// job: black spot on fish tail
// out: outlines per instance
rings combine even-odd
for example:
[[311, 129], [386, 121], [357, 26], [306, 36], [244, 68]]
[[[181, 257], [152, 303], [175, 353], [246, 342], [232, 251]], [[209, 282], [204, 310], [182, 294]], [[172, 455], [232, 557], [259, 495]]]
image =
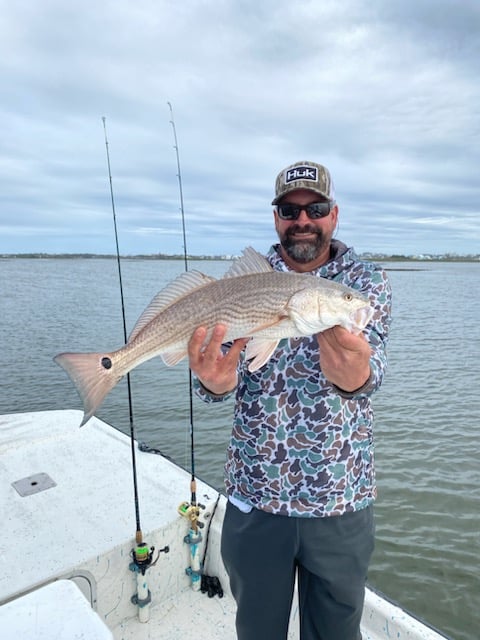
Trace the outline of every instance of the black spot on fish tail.
[[107, 357], [103, 357], [101, 361], [102, 366], [106, 369], [111, 369], [112, 365], [112, 363], [111, 359]]

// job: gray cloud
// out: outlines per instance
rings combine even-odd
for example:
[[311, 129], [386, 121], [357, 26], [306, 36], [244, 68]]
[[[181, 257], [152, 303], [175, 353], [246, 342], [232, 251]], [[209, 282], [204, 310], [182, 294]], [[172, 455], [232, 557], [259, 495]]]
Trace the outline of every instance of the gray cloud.
[[65, 2], [48, 0], [39, 4], [22, 0], [5, 6], [0, 31], [0, 78], [4, 93], [0, 107], [3, 131], [0, 143], [0, 252], [57, 251], [113, 252], [113, 235], [102, 117], [106, 116], [121, 248], [127, 253], [181, 252], [182, 246], [176, 162], [167, 100], [173, 104], [179, 142], [189, 246], [191, 253], [237, 253], [248, 243], [263, 251], [275, 240], [270, 207], [275, 176], [282, 167], [298, 159], [314, 159], [328, 164], [334, 176], [341, 213], [340, 237], [362, 251], [479, 253], [478, 221], [480, 17], [478, 2], [439, 0], [433, 12], [429, 0], [380, 3], [358, 0], [291, 3], [274, 1], [233, 3], [226, 0], [180, 3], [169, 1]]

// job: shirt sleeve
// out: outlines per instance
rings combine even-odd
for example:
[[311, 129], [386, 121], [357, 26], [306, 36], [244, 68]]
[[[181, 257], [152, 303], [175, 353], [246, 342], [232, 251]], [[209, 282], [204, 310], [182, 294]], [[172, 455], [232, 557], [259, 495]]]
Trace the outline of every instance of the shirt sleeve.
[[387, 345], [391, 321], [392, 293], [390, 284], [385, 270], [377, 265], [373, 271], [368, 273], [368, 277], [362, 277], [355, 287], [369, 297], [374, 308], [374, 314], [364, 332], [372, 351], [370, 359], [370, 377], [362, 387], [352, 392], [348, 392], [336, 387], [337, 392], [344, 398], [350, 398], [370, 395], [380, 387], [383, 381], [387, 365]]
[[206, 403], [214, 403], [223, 402], [230, 399], [234, 395], [236, 388], [224, 394], [215, 394], [202, 385], [198, 378], [194, 377], [193, 387], [196, 396]]

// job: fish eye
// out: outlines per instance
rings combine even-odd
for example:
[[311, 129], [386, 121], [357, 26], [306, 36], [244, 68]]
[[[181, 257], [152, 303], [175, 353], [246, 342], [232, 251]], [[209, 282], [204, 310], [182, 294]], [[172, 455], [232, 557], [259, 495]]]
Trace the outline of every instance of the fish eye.
[[350, 293], [345, 293], [344, 296], [343, 295], [345, 301], [349, 302], [353, 300], [353, 295]]

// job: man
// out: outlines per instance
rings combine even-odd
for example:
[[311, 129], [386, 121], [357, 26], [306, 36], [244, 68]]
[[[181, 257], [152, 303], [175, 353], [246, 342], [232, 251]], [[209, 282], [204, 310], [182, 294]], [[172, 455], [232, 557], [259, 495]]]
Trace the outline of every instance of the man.
[[298, 162], [279, 173], [276, 182], [274, 221], [280, 244], [272, 246], [267, 257], [275, 270], [309, 272], [350, 286], [369, 296], [375, 315], [361, 335], [354, 335], [338, 325], [313, 337], [283, 340], [270, 359], [260, 370], [249, 373], [240, 355], [247, 341], [237, 339], [228, 350], [221, 348], [226, 328], [218, 324], [208, 345], [203, 345], [207, 329], [199, 327], [189, 343], [190, 366], [198, 381], [198, 393], [207, 402], [221, 401], [236, 389], [235, 418], [226, 464], [226, 486], [229, 499], [222, 533], [222, 555], [237, 604], [236, 628], [239, 640], [286, 640], [295, 581], [298, 577], [300, 634], [302, 640], [359, 640], [366, 576], [374, 544], [373, 502], [376, 495], [374, 475], [371, 394], [380, 387], [386, 365], [386, 345], [390, 321], [391, 291], [384, 271], [377, 265], [359, 260], [354, 251], [333, 238], [339, 215], [330, 174], [325, 167], [313, 162]]

